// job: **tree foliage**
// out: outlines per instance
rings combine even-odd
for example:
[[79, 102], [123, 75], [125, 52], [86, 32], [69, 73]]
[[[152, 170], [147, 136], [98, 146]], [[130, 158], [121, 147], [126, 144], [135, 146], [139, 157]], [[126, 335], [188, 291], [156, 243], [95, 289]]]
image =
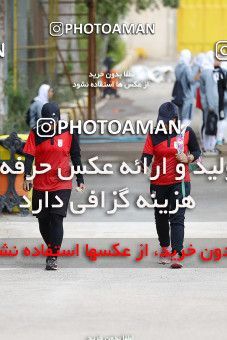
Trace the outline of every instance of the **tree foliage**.
[[179, 4], [179, 0], [116, 0], [118, 1], [110, 0], [99, 0], [96, 2], [97, 14], [97, 22], [103, 22], [116, 23], [120, 18], [125, 16], [129, 10], [132, 5], [135, 5], [137, 11], [145, 10], [148, 8], [154, 9], [159, 7], [160, 3], [161, 3], [165, 6], [173, 8], [177, 8]]

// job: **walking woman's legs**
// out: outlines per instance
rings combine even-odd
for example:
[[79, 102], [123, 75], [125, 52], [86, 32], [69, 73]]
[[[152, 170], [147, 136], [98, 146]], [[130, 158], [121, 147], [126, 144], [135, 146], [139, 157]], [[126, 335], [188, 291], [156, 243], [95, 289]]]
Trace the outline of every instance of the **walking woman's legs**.
[[187, 209], [183, 208], [179, 208], [177, 213], [170, 215], [171, 235], [171, 244], [173, 252], [174, 250], [178, 253], [180, 253], [181, 252], [183, 248], [184, 234], [184, 230], [185, 210]]
[[[174, 214], [170, 214], [169, 216], [171, 231], [171, 244], [173, 252], [174, 250], [178, 252], [179, 253], [181, 252], [183, 248], [184, 236], [184, 227], [185, 213], [186, 209], [184, 208], [179, 208], [177, 212]], [[183, 196], [182, 193], [181, 183], [177, 183], [179, 184], [173, 185], [171, 186], [170, 197], [170, 210], [174, 210], [176, 206], [176, 199], [178, 199], [181, 204]], [[185, 183], [184, 182], [185, 188], [185, 194], [186, 196], [190, 195], [190, 183], [189, 182]]]
[[61, 246], [63, 238], [63, 216], [56, 214], [51, 214], [50, 217], [49, 234], [49, 238], [52, 251], [55, 254], [57, 251]]
[[45, 217], [42, 217], [38, 218], [39, 225], [39, 229], [43, 239], [47, 245], [47, 247], [50, 242], [49, 233], [50, 220], [50, 216], [49, 215]]
[[[163, 209], [155, 208], [154, 210], [155, 214], [155, 218], [156, 228], [160, 245], [162, 247], [167, 247], [170, 245], [169, 224], [169, 214], [164, 213], [165, 208]], [[160, 186], [156, 185], [156, 186], [151, 185], [150, 190], [151, 195], [155, 193], [155, 197], [151, 199], [156, 199], [158, 204], [164, 204], [166, 198], [167, 200], [168, 198], [168, 186]], [[168, 211], [168, 207], [167, 206], [166, 211]]]
[[169, 218], [168, 214], [160, 214], [160, 210], [162, 209], [155, 208], [155, 216], [156, 228], [160, 245], [162, 247], [169, 247], [170, 243], [169, 226]]
[[38, 218], [40, 232], [47, 246], [49, 246], [52, 250], [52, 252], [54, 255], [61, 246], [63, 238], [63, 216], [56, 214], [51, 214], [46, 217], [40, 218]]

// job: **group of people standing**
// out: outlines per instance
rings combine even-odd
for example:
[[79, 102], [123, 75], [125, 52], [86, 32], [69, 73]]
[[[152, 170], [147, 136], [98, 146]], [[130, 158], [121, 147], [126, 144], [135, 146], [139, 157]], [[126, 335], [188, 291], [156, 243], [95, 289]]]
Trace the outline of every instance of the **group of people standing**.
[[181, 51], [179, 61], [175, 69], [176, 80], [173, 91], [173, 102], [178, 106], [180, 118], [184, 124], [189, 124], [193, 117], [195, 107], [202, 111], [201, 137], [202, 143], [202, 147], [204, 155], [208, 155], [219, 154], [215, 146], [223, 144], [225, 138], [224, 131], [227, 114], [227, 69], [225, 63], [223, 63], [215, 56], [213, 51], [209, 51], [205, 53], [199, 53], [192, 61], [192, 56], [190, 51], [186, 49]]

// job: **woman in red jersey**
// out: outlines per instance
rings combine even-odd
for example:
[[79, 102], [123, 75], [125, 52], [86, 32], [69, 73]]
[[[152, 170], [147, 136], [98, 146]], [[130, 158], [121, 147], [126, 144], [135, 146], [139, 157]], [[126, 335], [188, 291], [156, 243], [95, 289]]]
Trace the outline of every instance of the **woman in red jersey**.
[[[72, 188], [72, 180], [68, 179], [60, 179], [58, 175], [58, 169], [60, 169], [62, 174], [65, 178], [69, 176], [71, 171], [70, 162], [71, 160], [75, 169], [82, 166], [78, 134], [74, 131], [72, 135], [67, 127], [59, 133], [56, 128], [48, 132], [44, 130], [45, 123], [56, 127], [60, 116], [60, 111], [58, 105], [52, 102], [44, 105], [41, 112], [43, 120], [39, 121], [36, 127], [31, 130], [23, 151], [25, 155], [25, 171], [24, 190], [30, 190], [33, 186], [32, 203], [33, 214], [38, 218], [40, 232], [46, 244], [49, 248], [51, 255], [46, 257], [46, 270], [57, 270], [57, 254], [61, 246], [63, 238], [63, 219], [66, 215]], [[41, 174], [36, 174], [33, 182], [28, 178], [32, 173], [32, 164], [35, 159], [36, 172], [43, 170], [42, 163], [46, 163], [50, 165], [50, 170]], [[77, 184], [82, 192], [84, 189], [84, 182], [82, 174], [77, 174]], [[62, 203], [59, 205], [58, 197]]]
[[[178, 108], [173, 102], [166, 102], [160, 106], [159, 110], [158, 121], [163, 121], [168, 132], [160, 131], [157, 133], [148, 134], [144, 147], [141, 161], [141, 165], [145, 164], [145, 159], [148, 166], [152, 163], [152, 168], [151, 177], [154, 177], [150, 184], [150, 189], [151, 197], [157, 201], [158, 205], [163, 205], [168, 199], [168, 205], [164, 208], [154, 207], [157, 232], [161, 249], [159, 263], [164, 264], [169, 263], [172, 258], [171, 268], [181, 268], [182, 266], [180, 259], [182, 255], [184, 236], [184, 231], [185, 207], [180, 207], [175, 213], [177, 199], [181, 205], [183, 197], [189, 196], [191, 186], [190, 181], [189, 164], [198, 159], [201, 153], [194, 131], [189, 126], [185, 128], [183, 140], [181, 140], [181, 150], [179, 153], [179, 136], [176, 130], [172, 129], [172, 131], [168, 130], [169, 122], [173, 121], [177, 122], [178, 118]], [[184, 179], [179, 179], [179, 174], [176, 170], [178, 163], [184, 164], [185, 172]], [[160, 175], [155, 178], [158, 168], [163, 169], [163, 158], [166, 157], [166, 171], [161, 171]], [[169, 254], [172, 252], [177, 254], [174, 256], [162, 256], [165, 254]]]

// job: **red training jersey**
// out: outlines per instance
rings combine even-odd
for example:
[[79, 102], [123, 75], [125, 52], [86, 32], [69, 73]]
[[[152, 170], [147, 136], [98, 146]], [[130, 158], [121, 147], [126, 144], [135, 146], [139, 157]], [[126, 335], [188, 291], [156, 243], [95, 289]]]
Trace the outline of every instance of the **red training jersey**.
[[[71, 134], [67, 128], [60, 134], [56, 134], [52, 137], [43, 137], [37, 136], [36, 129], [32, 129], [23, 150], [26, 158], [31, 160], [35, 159], [35, 165], [37, 170], [45, 170], [40, 164], [42, 163], [46, 163], [50, 164], [51, 168], [49, 171], [43, 174], [36, 174], [33, 183], [33, 189], [41, 191], [53, 191], [65, 189], [72, 189], [72, 180], [63, 180], [58, 177], [58, 169], [61, 168], [61, 174], [65, 177], [70, 176], [71, 172], [71, 159], [74, 166], [81, 165], [80, 155], [79, 138], [77, 133]], [[25, 173], [26, 175], [31, 173], [31, 166], [26, 166], [26, 159], [25, 162]], [[83, 182], [83, 179], [82, 175], [77, 175], [77, 182]]]
[[[147, 160], [147, 165], [149, 166], [153, 160], [151, 173], [151, 177], [156, 176], [157, 166], [160, 166], [160, 175], [157, 179], [151, 180], [151, 183], [157, 185], [167, 185], [174, 184], [180, 181], [175, 178], [180, 176], [176, 171], [176, 167], [179, 162], [178, 162], [176, 158], [177, 150], [177, 135], [175, 131], [171, 134], [164, 134], [164, 132], [160, 132], [156, 134], [148, 134], [146, 141], [144, 146], [143, 153], [141, 160], [143, 162], [145, 157]], [[191, 127], [187, 127], [184, 137], [184, 154], [192, 153], [195, 161], [200, 155], [200, 149], [194, 132]], [[189, 166], [185, 163], [185, 175], [184, 182], [190, 182]], [[163, 174], [163, 158], [166, 157], [166, 174]]]

